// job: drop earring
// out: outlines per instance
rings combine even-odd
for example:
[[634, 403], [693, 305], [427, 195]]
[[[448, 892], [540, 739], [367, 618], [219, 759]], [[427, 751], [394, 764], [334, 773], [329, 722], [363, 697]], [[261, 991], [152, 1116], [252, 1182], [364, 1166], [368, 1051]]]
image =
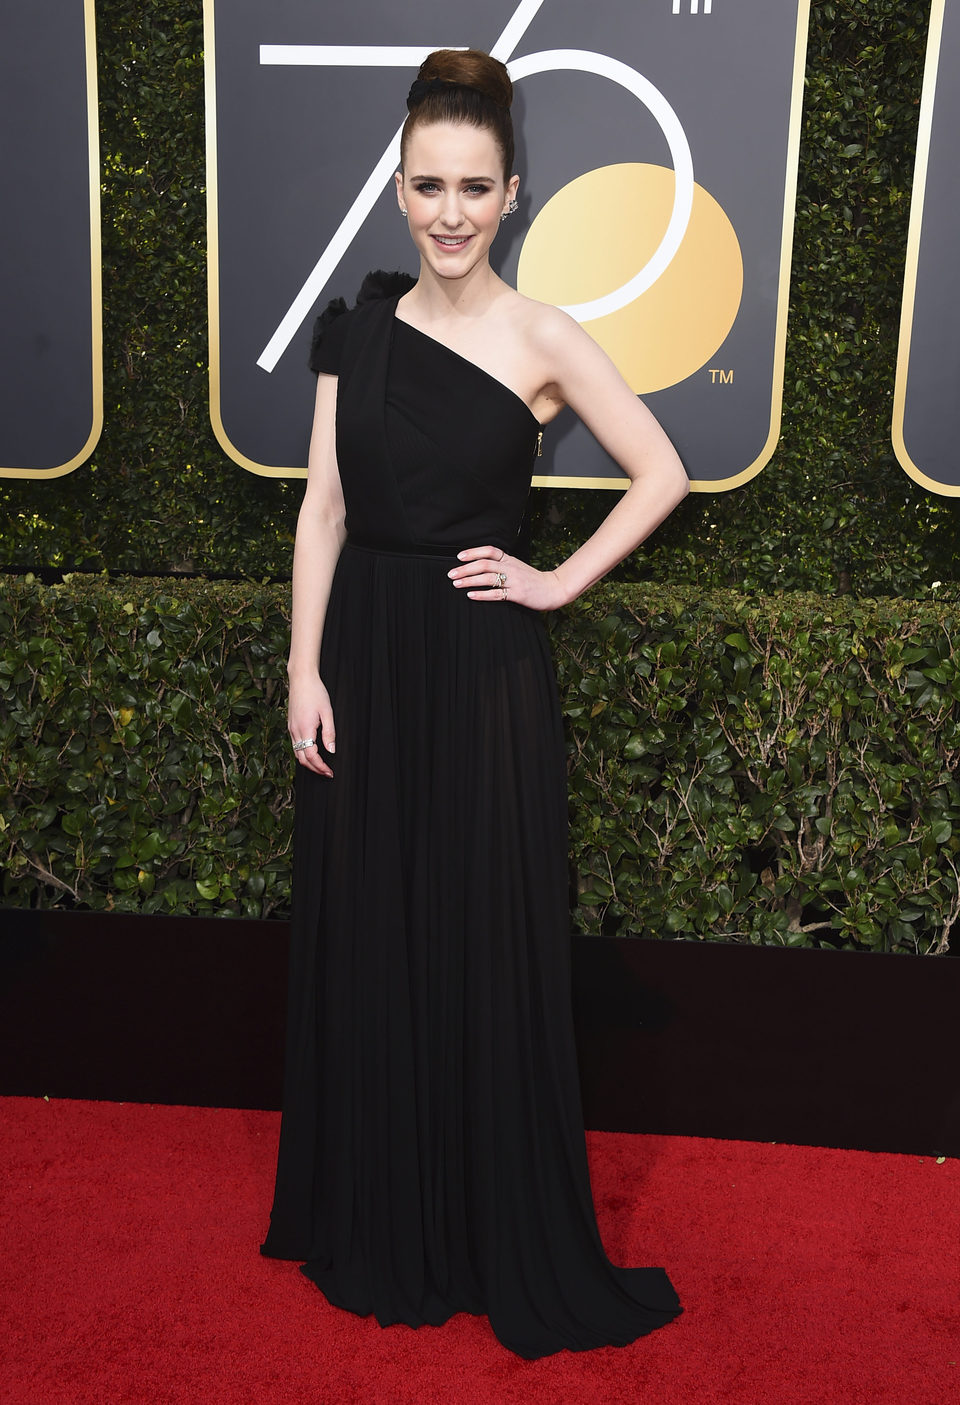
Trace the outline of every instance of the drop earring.
[[408, 218], [408, 211], [402, 206], [400, 212], [403, 218]]
[[506, 210], [501, 212], [500, 217], [501, 222], [506, 219], [509, 214], [515, 213], [518, 209], [518, 203], [516, 199], [511, 199]]

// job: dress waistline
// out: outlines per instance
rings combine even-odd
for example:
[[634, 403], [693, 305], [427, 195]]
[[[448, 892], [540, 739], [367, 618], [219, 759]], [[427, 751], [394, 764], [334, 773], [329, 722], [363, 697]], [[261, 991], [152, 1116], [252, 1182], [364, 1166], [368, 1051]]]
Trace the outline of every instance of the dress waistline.
[[381, 555], [406, 558], [426, 557], [430, 559], [457, 560], [457, 546], [413, 542], [409, 543], [391, 542], [382, 542], [368, 538], [351, 535], [346, 538], [345, 548]]

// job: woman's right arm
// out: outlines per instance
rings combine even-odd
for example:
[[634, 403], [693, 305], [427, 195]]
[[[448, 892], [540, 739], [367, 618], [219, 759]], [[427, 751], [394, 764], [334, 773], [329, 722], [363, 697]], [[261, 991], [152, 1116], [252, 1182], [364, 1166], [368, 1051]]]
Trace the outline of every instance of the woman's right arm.
[[[297, 524], [293, 570], [291, 642], [288, 666], [289, 690], [288, 729], [292, 741], [310, 738], [321, 740], [328, 753], [335, 750], [335, 725], [330, 699], [319, 673], [319, 655], [326, 610], [336, 564], [346, 535], [344, 502], [336, 458], [335, 427], [337, 376], [319, 373], [309, 456], [307, 484]], [[316, 746], [295, 752], [298, 764], [330, 778], [334, 774]]]

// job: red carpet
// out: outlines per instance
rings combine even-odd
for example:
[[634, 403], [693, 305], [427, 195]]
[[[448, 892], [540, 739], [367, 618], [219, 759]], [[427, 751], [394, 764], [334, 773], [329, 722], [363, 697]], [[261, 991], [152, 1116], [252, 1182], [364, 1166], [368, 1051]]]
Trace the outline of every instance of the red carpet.
[[274, 1113], [27, 1099], [0, 1099], [3, 1251], [0, 1261], [0, 1399], [7, 1405], [295, 1405], [511, 1402], [654, 1402], [658, 1405], [877, 1405], [942, 1405], [960, 1397], [960, 1161], [677, 1137], [590, 1134], [594, 1194], [605, 1241], [614, 1260], [666, 1265], [687, 1309], [680, 1319], [634, 1345], [524, 1363], [500, 1347], [483, 1319], [459, 1316], [440, 1329], [386, 1328], [330, 1308], [294, 1265], [261, 1259], [279, 1119]]

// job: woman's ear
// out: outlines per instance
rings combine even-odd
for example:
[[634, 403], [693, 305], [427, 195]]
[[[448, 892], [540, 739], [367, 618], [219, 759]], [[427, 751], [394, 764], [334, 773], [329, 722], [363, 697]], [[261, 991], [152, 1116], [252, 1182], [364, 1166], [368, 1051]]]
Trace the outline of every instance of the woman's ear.
[[403, 175], [401, 170], [395, 171], [395, 182], [398, 204], [402, 214], [406, 214], [405, 206], [402, 192], [403, 180]]

